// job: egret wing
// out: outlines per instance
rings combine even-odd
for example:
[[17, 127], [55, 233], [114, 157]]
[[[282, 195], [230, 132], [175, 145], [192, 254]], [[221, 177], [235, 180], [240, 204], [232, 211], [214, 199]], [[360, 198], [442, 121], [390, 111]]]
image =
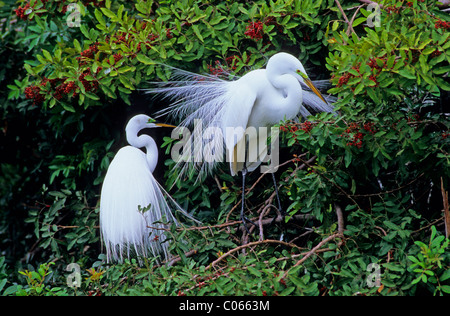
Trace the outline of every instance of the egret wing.
[[[246, 166], [250, 171], [250, 162], [256, 162], [259, 155], [255, 156], [257, 152], [257, 131], [252, 129], [250, 133], [247, 130], [249, 119], [256, 101], [257, 95], [251, 88], [243, 84], [239, 81], [236, 81], [230, 86], [226, 110], [222, 118], [222, 129], [226, 146], [226, 154], [227, 160], [230, 164], [230, 169], [232, 176], [243, 169], [245, 161], [249, 162]], [[246, 139], [249, 147], [246, 149]], [[258, 164], [251, 170], [256, 169]], [[248, 135], [248, 137], [243, 136]]]

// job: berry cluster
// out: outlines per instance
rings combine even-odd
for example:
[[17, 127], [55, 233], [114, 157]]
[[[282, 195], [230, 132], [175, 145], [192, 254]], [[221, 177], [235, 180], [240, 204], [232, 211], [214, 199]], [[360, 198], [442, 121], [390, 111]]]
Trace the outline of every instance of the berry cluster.
[[80, 66], [83, 66], [87, 64], [87, 61], [84, 59], [93, 59], [95, 55], [99, 50], [98, 49], [98, 42], [95, 42], [95, 43], [89, 46], [89, 48], [81, 52], [80, 57], [76, 57], [76, 58], [78, 61]]
[[283, 132], [287, 132], [294, 133], [299, 130], [302, 130], [307, 133], [310, 133], [312, 129], [314, 126], [314, 124], [309, 121], [305, 121], [305, 122], [298, 124], [294, 124], [290, 125], [280, 126], [280, 130]]
[[[35, 5], [39, 3], [35, 0], [33, 6], [27, 2], [24, 6], [20, 6], [16, 9], [14, 11], [17, 17], [23, 20], [28, 20], [29, 16], [35, 9]], [[103, 0], [82, 0], [81, 2], [86, 6], [90, 4], [99, 8], [104, 2]], [[61, 3], [57, 2], [59, 5], [58, 11], [64, 15], [67, 11], [68, 4], [71, 1], [62, 0]], [[40, 0], [45, 7], [48, 2], [51, 5], [57, 1]], [[47, 7], [48, 12], [55, 12], [55, 8]], [[43, 13], [34, 13], [40, 16]], [[25, 12], [30, 11], [27, 13]]]
[[[55, 88], [55, 91], [53, 95], [55, 99], [60, 100], [62, 99], [64, 95], [67, 95], [72, 92], [76, 91], [77, 88], [76, 84], [72, 81], [69, 82], [60, 84], [60, 85]], [[72, 95], [76, 96], [76, 92]]]
[[[45, 95], [41, 88], [43, 88], [47, 91], [55, 91], [51, 94], [56, 100], [60, 100], [64, 98], [64, 96], [70, 96], [74, 98], [78, 96], [80, 87], [73, 81], [66, 81], [68, 80], [63, 78], [49, 79], [44, 77], [40, 82], [39, 86], [30, 86], [25, 89], [25, 95], [27, 99], [32, 99], [34, 105], [42, 104], [45, 100]], [[86, 92], [95, 91], [99, 89], [99, 82], [95, 76], [95, 79], [90, 81], [86, 80], [86, 76], [92, 76], [90, 68], [88, 68], [82, 72], [78, 78], [78, 79], [83, 86]], [[102, 69], [102, 67], [97, 67], [96, 76]]]
[[[413, 2], [411, 1], [407, 1], [406, 4], [408, 7], [413, 7]], [[425, 2], [425, 0], [416, 0], [419, 2]]]
[[42, 103], [45, 99], [44, 95], [39, 92], [41, 92], [41, 88], [37, 86], [30, 86], [25, 89], [25, 95], [27, 99], [32, 99], [33, 101], [33, 105], [37, 105]]
[[[383, 9], [389, 14], [394, 13], [398, 14], [400, 10], [400, 9], [404, 8], [401, 6], [397, 7], [393, 6], [387, 6]], [[413, 2], [411, 1], [406, 1], [406, 3], [405, 3], [407, 7], [413, 7]], [[419, 2], [425, 2], [425, 0], [416, 0]]]
[[222, 66], [219, 60], [216, 60], [215, 62], [215, 66], [210, 65], [208, 64], [207, 66], [208, 70], [211, 74], [215, 76], [219, 76], [226, 73], [225, 69]]
[[307, 133], [311, 132], [311, 131], [313, 127], [313, 123], [309, 122], [310, 121], [305, 121], [305, 122], [300, 124], [300, 129]]
[[[140, 41], [135, 49], [131, 44], [136, 41], [138, 33], [137, 31], [130, 31], [129, 33], [121, 31], [119, 31], [112, 39], [112, 42], [116, 44], [123, 44], [134, 51], [129, 54], [129, 57], [133, 59], [136, 57], [137, 53], [141, 52], [143, 44], [148, 49], [150, 49], [154, 41], [159, 38], [159, 34], [150, 34], [145, 42]], [[144, 30], [148, 22], [143, 23], [141, 28]], [[105, 40], [108, 42], [112, 37], [107, 36]]]
[[364, 124], [363, 124], [362, 128], [359, 123], [351, 123], [347, 125], [347, 129], [340, 136], [345, 138], [348, 140], [347, 141], [346, 145], [350, 147], [354, 146], [358, 148], [359, 149], [362, 147], [363, 143], [364, 136], [368, 134], [369, 133], [373, 135], [377, 132], [374, 128], [375, 123], [369, 122]]
[[30, 5], [28, 2], [24, 7], [19, 6], [18, 8], [14, 10], [17, 17], [18, 17], [23, 20], [27, 20], [28, 19], [28, 15], [25, 15], [25, 12], [32, 7]]
[[231, 70], [235, 71], [237, 67], [236, 64], [239, 59], [240, 59], [239, 56], [235, 55], [234, 55], [227, 57], [225, 60], [228, 66]]
[[435, 24], [435, 29], [441, 29], [448, 30], [450, 27], [450, 22], [446, 22], [441, 20], [438, 20]]
[[392, 14], [393, 13], [398, 14], [400, 10], [400, 7], [387, 6], [387, 7], [384, 8], [384, 9], [388, 14]]
[[[224, 66], [219, 60], [214, 61], [214, 66], [210, 65], [207, 65], [208, 70], [212, 75], [217, 76], [225, 74], [226, 76], [230, 70], [234, 72], [237, 68], [237, 63], [239, 60], [243, 60], [241, 56], [236, 55], [232, 55], [224, 59], [226, 63]], [[245, 63], [248, 63], [250, 59], [251, 55], [252, 54], [248, 54]]]
[[245, 35], [250, 37], [250, 38], [258, 40], [262, 39], [264, 34], [263, 29], [263, 23], [259, 21], [255, 22], [250, 22], [246, 29]]
[[[89, 81], [84, 78], [87, 76], [92, 76], [90, 68], [87, 68], [79, 77], [79, 79], [86, 91], [88, 92], [97, 90], [99, 86], [99, 84], [97, 80]], [[97, 70], [97, 74], [101, 71], [101, 67], [100, 66]]]
[[[337, 87], [341, 87], [346, 84], [347, 84], [350, 79], [356, 77], [355, 75], [349, 72], [345, 73], [338, 79], [338, 82]], [[360, 76], [361, 76], [359, 68], [360, 68], [360, 62], [357, 66], [353, 66], [351, 69], [355, 70], [359, 75]], [[334, 79], [334, 76], [333, 77]]]
[[[377, 87], [379, 83], [377, 80], [378, 75], [380, 74], [383, 69], [387, 69], [387, 55], [379, 57], [374, 57], [369, 59], [369, 62], [365, 63], [371, 68], [371, 73], [368, 79], [374, 82], [374, 86]], [[337, 87], [341, 87], [347, 84], [350, 79], [358, 77], [362, 78], [362, 73], [361, 75], [360, 69], [361, 63], [356, 64], [358, 65], [352, 67], [353, 72], [347, 72], [342, 75], [338, 80]], [[395, 59], [390, 69], [393, 69], [397, 62]], [[358, 75], [355, 75], [355, 70]], [[336, 77], [333, 74], [332, 78]], [[350, 88], [353, 90], [355, 88]]]

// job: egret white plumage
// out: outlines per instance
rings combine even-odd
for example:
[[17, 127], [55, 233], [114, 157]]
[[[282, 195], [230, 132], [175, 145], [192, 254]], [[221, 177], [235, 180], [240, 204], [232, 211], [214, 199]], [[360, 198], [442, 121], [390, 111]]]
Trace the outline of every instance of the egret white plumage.
[[[122, 148], [117, 152], [108, 169], [102, 186], [100, 202], [100, 221], [101, 235], [106, 248], [107, 260], [122, 261], [125, 253], [129, 259], [131, 253], [138, 256], [160, 256], [164, 259], [168, 259], [168, 244], [163, 233], [163, 229], [167, 228], [162, 221], [178, 223], [171, 211], [169, 203], [179, 210], [186, 214], [158, 183], [152, 174], [157, 164], [158, 158], [158, 149], [154, 139], [145, 134], [138, 136], [139, 132], [145, 128], [152, 128], [164, 126], [169, 127], [176, 127], [168, 124], [157, 123], [147, 115], [140, 114], [131, 118], [125, 128], [127, 141], [130, 145]], [[145, 153], [138, 148], [145, 148]]]
[[[248, 137], [258, 137], [258, 133], [246, 136], [245, 131], [247, 127], [255, 127], [257, 132], [259, 127], [270, 127], [285, 119], [292, 119], [300, 115], [307, 117], [310, 113], [309, 109], [318, 112], [331, 112], [333, 109], [308, 77], [302, 63], [292, 55], [285, 53], [277, 53], [269, 59], [266, 68], [251, 71], [235, 81], [222, 80], [214, 76], [205, 76], [177, 70], [172, 81], [159, 83], [157, 88], [149, 89], [149, 92], [162, 94], [172, 102], [168, 108], [162, 110], [160, 114], [169, 114], [181, 120], [181, 126], [192, 126], [195, 120], [201, 120], [201, 133], [215, 127], [219, 127], [222, 131], [221, 135], [224, 139], [215, 139], [220, 143], [225, 143], [231, 175], [235, 175], [241, 170], [243, 178], [241, 217], [244, 224], [247, 220], [244, 215], [244, 198], [245, 178], [247, 171], [253, 171], [258, 167], [267, 154], [267, 144], [261, 144], [257, 141], [253, 141]], [[204, 159], [208, 162], [193, 163], [204, 172], [212, 171], [216, 163], [210, 159]], [[226, 130], [229, 126], [241, 131], [234, 134], [232, 139], [226, 139]], [[184, 170], [193, 164], [184, 164]], [[238, 159], [244, 152], [245, 159]], [[248, 157], [258, 157], [250, 161]], [[195, 139], [192, 143], [200, 141]], [[180, 166], [185, 162], [180, 161]], [[274, 183], [275, 178], [272, 172]]]

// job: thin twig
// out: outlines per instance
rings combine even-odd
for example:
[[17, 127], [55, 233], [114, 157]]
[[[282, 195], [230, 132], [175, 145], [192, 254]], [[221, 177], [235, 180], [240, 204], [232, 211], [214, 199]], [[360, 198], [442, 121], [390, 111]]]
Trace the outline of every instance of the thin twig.
[[350, 32], [354, 32], [352, 25], [348, 19], [348, 18], [343, 9], [339, 1], [340, 0], [335, 0], [336, 3], [348, 27], [346, 33], [348, 35], [350, 35]]
[[[260, 241], [264, 240], [263, 224], [262, 223], [263, 217], [265, 217], [268, 212], [272, 206], [273, 207], [276, 209], [277, 209], [273, 204], [269, 204], [264, 207], [264, 208], [261, 212], [259, 218], [258, 225], [259, 223], [259, 229]], [[279, 213], [279, 210], [278, 211]]]
[[321, 247], [330, 241], [343, 236], [341, 235], [343, 234], [337, 233], [330, 236], [329, 236], [320, 242], [313, 248], [308, 252], [298, 261], [289, 269], [284, 273], [283, 278], [288, 274], [291, 269], [302, 264], [304, 262], [311, 256], [317, 252]]
[[[171, 266], [180, 261], [181, 261], [181, 256], [178, 256], [169, 261], [167, 265], [170, 266]], [[196, 249], [189, 251], [184, 254], [186, 256], [184, 257], [189, 257], [197, 253], [199, 251]]]
[[359, 0], [359, 1], [364, 3], [367, 4], [373, 4], [377, 5], [381, 7], [383, 7], [383, 5], [379, 3], [369, 0]]
[[223, 190], [221, 184], [220, 186], [220, 182], [216, 174], [214, 177], [214, 181], [215, 180], [218, 187], [221, 193], [223, 193]]
[[301, 249], [301, 248], [294, 244], [289, 243], [277, 240], [265, 240], [261, 241], [251, 242], [244, 245], [242, 245], [232, 249], [226, 253], [221, 256], [210, 264], [205, 270], [207, 270], [213, 267], [218, 263], [223, 260], [227, 257], [236, 252], [246, 248], [263, 244], [280, 244], [286, 246], [292, 247], [293, 248], [297, 248]]

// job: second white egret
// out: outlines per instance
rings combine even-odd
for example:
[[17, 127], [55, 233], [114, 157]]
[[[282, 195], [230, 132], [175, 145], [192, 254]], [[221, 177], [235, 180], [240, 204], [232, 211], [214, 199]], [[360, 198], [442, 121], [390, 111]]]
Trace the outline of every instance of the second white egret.
[[[163, 231], [168, 227], [163, 222], [171, 222], [178, 224], [169, 205], [187, 215], [159, 184], [152, 174], [157, 165], [158, 157], [158, 149], [154, 139], [145, 134], [138, 136], [139, 132], [145, 128], [165, 127], [176, 127], [174, 126], [155, 122], [155, 120], [144, 114], [140, 114], [131, 118], [126, 126], [126, 137], [130, 146], [125, 146], [117, 152], [108, 169], [102, 187], [100, 201], [100, 221], [101, 235], [106, 248], [107, 260], [123, 261], [124, 254], [128, 259], [132, 255], [139, 257], [148, 256], [161, 257], [166, 260], [169, 255], [168, 250], [169, 246]], [[145, 153], [139, 148], [145, 148]]]

